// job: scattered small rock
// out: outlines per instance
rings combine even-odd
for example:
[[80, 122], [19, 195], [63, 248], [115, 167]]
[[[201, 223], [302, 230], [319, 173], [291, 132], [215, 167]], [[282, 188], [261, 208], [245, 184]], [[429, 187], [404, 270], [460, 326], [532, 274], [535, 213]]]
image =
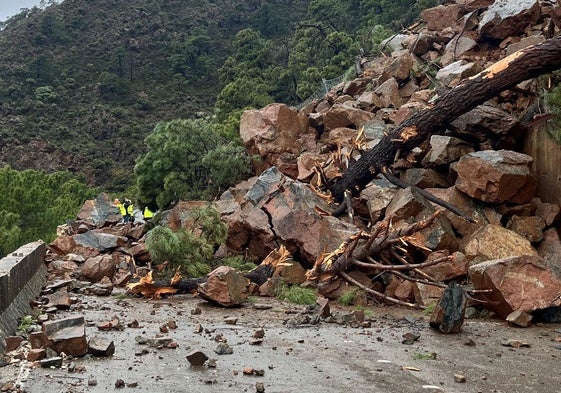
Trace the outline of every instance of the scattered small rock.
[[222, 355], [233, 354], [234, 352], [230, 345], [225, 342], [220, 342], [215, 350], [215, 353], [219, 354], [217, 355]]
[[454, 378], [455, 382], [460, 383], [465, 383], [466, 381], [466, 377], [464, 375], [458, 374], [454, 374]]
[[407, 345], [411, 345], [420, 338], [420, 335], [416, 333], [413, 333], [409, 332], [402, 335], [403, 339], [401, 343]]
[[253, 333], [252, 337], [255, 338], [260, 339], [264, 338], [265, 334], [265, 330], [262, 328], [256, 329]]
[[528, 349], [531, 345], [527, 342], [514, 339], [508, 339], [510, 340], [503, 341], [502, 340], [501, 345], [504, 346], [516, 348], [527, 347]]
[[187, 355], [187, 359], [192, 366], [202, 366], [209, 359], [207, 355], [201, 351], [194, 351]]

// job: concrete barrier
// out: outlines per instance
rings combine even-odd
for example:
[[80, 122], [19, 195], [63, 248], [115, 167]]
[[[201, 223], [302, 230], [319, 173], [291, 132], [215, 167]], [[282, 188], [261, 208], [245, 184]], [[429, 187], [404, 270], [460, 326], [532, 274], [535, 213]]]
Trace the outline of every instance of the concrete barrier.
[[46, 274], [47, 270], [44, 261], [46, 247], [45, 243], [41, 241], [37, 241], [23, 246], [17, 250], [0, 260], [0, 354], [4, 353], [6, 347], [5, 338], [16, 331], [19, 321], [23, 316], [30, 315], [31, 309], [30, 301], [36, 298], [40, 293], [46, 282]]

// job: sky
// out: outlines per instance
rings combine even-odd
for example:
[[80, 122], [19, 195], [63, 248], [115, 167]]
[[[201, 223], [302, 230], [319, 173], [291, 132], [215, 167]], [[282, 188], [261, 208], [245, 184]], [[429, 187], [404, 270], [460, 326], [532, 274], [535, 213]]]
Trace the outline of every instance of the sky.
[[4, 21], [8, 18], [20, 12], [20, 8], [31, 8], [34, 6], [39, 6], [40, 0], [0, 0], [0, 21]]

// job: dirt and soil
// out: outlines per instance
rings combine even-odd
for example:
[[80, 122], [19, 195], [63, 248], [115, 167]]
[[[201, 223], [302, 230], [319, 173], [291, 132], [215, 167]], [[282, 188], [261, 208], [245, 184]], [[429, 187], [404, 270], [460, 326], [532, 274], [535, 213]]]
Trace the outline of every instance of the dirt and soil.
[[[177, 295], [166, 299], [152, 300], [118, 296], [106, 297], [84, 297], [78, 310], [65, 312], [60, 315], [84, 315], [87, 322], [86, 335], [88, 339], [95, 335], [114, 341], [116, 353], [110, 358], [85, 357], [65, 360], [62, 368], [30, 368], [28, 363], [20, 362], [0, 368], [0, 378], [4, 384], [11, 380], [20, 385], [20, 391], [48, 393], [53, 392], [105, 392], [114, 390], [147, 392], [257, 392], [262, 382], [265, 392], [412, 392], [559, 392], [561, 388], [561, 374], [557, 371], [560, 357], [561, 324], [535, 325], [526, 329], [510, 327], [504, 321], [484, 319], [466, 320], [461, 334], [444, 335], [428, 327], [428, 316], [419, 311], [383, 306], [366, 307], [365, 311], [370, 327], [352, 327], [347, 324], [320, 322], [316, 325], [301, 323], [304, 307], [268, 298], [259, 298], [243, 307], [230, 309], [213, 306], [190, 295]], [[160, 327], [173, 320], [177, 326], [166, 333], [177, 345], [176, 349], [152, 347], [137, 342], [161, 335]], [[199, 349], [216, 362], [216, 366], [191, 366], [185, 356]], [[113, 320], [117, 316], [123, 328], [100, 331], [98, 324]], [[233, 354], [219, 355], [215, 353], [221, 337], [233, 348]], [[347, 315], [356, 308], [331, 304], [332, 315]], [[253, 335], [261, 327], [265, 332], [262, 343], [256, 343]], [[404, 334], [419, 338], [410, 344], [404, 344]], [[194, 333], [198, 323], [202, 326], [202, 333]], [[244, 369], [254, 369], [253, 375], [244, 374]], [[465, 382], [456, 382], [455, 377], [465, 376]], [[504, 346], [509, 340], [513, 346]]]

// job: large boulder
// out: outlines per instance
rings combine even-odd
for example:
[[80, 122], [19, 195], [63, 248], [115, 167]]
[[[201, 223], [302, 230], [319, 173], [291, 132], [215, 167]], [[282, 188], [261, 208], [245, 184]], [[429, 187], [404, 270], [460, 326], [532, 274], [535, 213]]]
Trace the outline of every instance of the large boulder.
[[478, 150], [488, 150], [511, 149], [516, 146], [527, 130], [521, 123], [519, 119], [503, 110], [489, 105], [480, 105], [468, 112], [463, 114], [451, 122], [451, 129], [459, 136], [471, 141], [476, 140], [480, 146]]
[[520, 204], [529, 202], [534, 198], [536, 183], [531, 171], [532, 157], [518, 152], [503, 150], [499, 151], [487, 150], [467, 154], [458, 161], [454, 168], [457, 174], [456, 187], [473, 198], [484, 202], [495, 203], [507, 202]]
[[461, 251], [465, 254], [471, 265], [480, 262], [517, 256], [525, 256], [527, 255], [536, 256], [537, 252], [528, 240], [522, 236], [499, 225], [485, 225], [462, 240]]
[[519, 0], [515, 1], [509, 0], [497, 0], [484, 12], [479, 24], [479, 34], [483, 37], [502, 40], [510, 36], [516, 35], [523, 32], [528, 26], [536, 23], [541, 16], [540, 0]]
[[98, 256], [87, 259], [81, 269], [80, 273], [83, 278], [91, 282], [99, 282], [103, 277], [107, 277], [112, 278], [116, 271], [116, 264], [111, 254], [104, 254]]
[[297, 171], [296, 162], [297, 156], [302, 150], [303, 143], [299, 138], [308, 131], [308, 121], [307, 117], [283, 104], [271, 104], [260, 110], [250, 110], [243, 113], [240, 122], [240, 135], [249, 154], [258, 154], [262, 159], [256, 170], [260, 172], [272, 166], [286, 166], [286, 156], [294, 158], [288, 164], [294, 165], [289, 171]]
[[486, 306], [504, 319], [514, 311], [521, 311], [527, 313], [548, 308], [561, 306], [561, 298], [558, 293], [561, 286], [561, 280], [544, 264], [542, 259], [536, 255], [527, 255], [525, 256], [518, 256], [488, 261], [473, 265], [469, 269], [470, 278], [474, 288], [484, 290], [492, 290], [492, 292], [483, 294]]
[[306, 184], [286, 177], [277, 168], [272, 167], [261, 174], [239, 203], [239, 208], [223, 217], [229, 228], [226, 244], [232, 251], [249, 251], [250, 255], [263, 259], [280, 244], [285, 246], [294, 257], [306, 268], [311, 267], [319, 255], [327, 250], [334, 250], [347, 238], [358, 231], [356, 227], [329, 215], [321, 215], [318, 211], [330, 211], [329, 205]]
[[199, 296], [206, 300], [220, 305], [226, 307], [240, 306], [247, 298], [249, 294], [249, 289], [250, 281], [233, 268], [226, 266], [221, 266], [208, 274], [206, 282], [200, 285], [198, 291]]
[[122, 219], [116, 206], [112, 202], [108, 194], [103, 193], [93, 200], [86, 200], [77, 215], [78, 219], [84, 222], [95, 226], [100, 227], [106, 224], [113, 224], [117, 223]]

